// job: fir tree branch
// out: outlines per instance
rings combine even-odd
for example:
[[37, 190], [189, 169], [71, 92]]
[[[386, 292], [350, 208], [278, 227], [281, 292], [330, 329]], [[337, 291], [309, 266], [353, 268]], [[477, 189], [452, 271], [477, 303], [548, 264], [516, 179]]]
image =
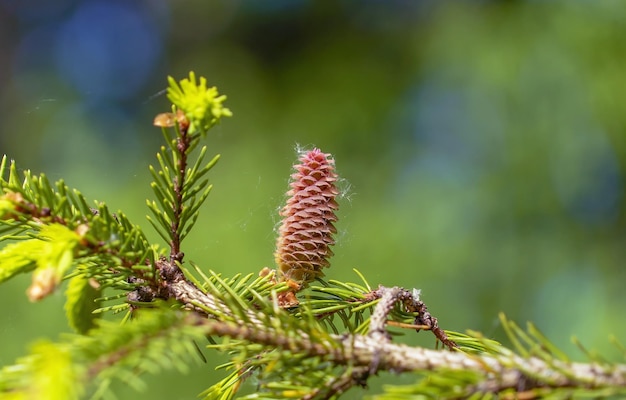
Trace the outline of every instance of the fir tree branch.
[[[205, 164], [206, 146], [201, 149], [195, 161], [191, 155], [205, 133], [224, 116], [231, 116], [216, 88], [207, 88], [205, 79], [191, 75], [179, 83], [169, 78], [168, 98], [173, 102], [173, 112], [158, 115], [153, 124], [176, 131], [173, 138], [163, 129], [166, 144], [157, 155], [160, 170], [151, 167], [155, 200], [147, 204], [155, 219], [149, 221], [170, 246], [168, 255], [148, 243], [141, 229], [122, 214], [112, 214], [103, 203], [91, 208], [84, 197], [60, 181], [52, 185], [44, 175], [18, 174], [14, 163], [0, 160], [0, 241], [14, 241], [0, 250], [0, 283], [20, 273], [34, 272], [29, 297], [35, 301], [51, 293], [65, 277], [69, 279], [65, 312], [71, 325], [83, 335], [68, 336], [58, 343], [42, 342], [32, 347], [31, 355], [0, 371], [0, 392], [17, 398], [38, 397], [51, 392], [54, 399], [75, 399], [87, 392], [91, 380], [97, 383], [99, 396], [112, 378], [121, 378], [139, 388], [143, 385], [137, 374], [173, 367], [185, 371], [199, 339], [224, 339], [207, 347], [230, 352], [232, 374], [203, 393], [209, 398], [225, 400], [235, 396], [240, 383], [255, 372], [261, 391], [244, 398], [334, 399], [354, 386], [366, 386], [370, 376], [383, 371], [427, 376], [414, 385], [386, 389], [384, 397], [449, 398], [537, 398], [554, 394], [583, 394], [591, 396], [626, 395], [626, 365], [608, 363], [595, 356], [589, 363], [571, 362], [532, 325], [525, 331], [502, 317], [502, 322], [517, 352], [479, 335], [444, 331], [421, 300], [419, 290], [380, 286], [373, 290], [369, 284], [320, 280], [332, 254], [337, 191], [333, 157], [316, 149], [303, 153], [295, 167], [275, 253], [278, 270], [264, 269], [259, 277], [237, 275], [228, 280], [213, 272], [194, 277], [183, 263], [182, 242], [193, 226], [211, 188], [205, 176], [218, 160], [218, 155]], [[433, 350], [394, 343], [387, 326], [430, 331], [447, 349]], [[95, 319], [95, 313], [132, 307], [123, 325]], [[126, 303], [95, 309], [100, 302], [125, 298]], [[120, 294], [99, 298], [106, 287], [121, 290]]]
[[[339, 393], [354, 385], [363, 385], [368, 376], [379, 371], [390, 371], [394, 373], [436, 371], [443, 374], [461, 372], [476, 376], [464, 390], [467, 395], [474, 393], [502, 393], [508, 390], [527, 391], [538, 389], [582, 388], [595, 390], [610, 389], [626, 389], [626, 365], [605, 366], [597, 363], [573, 363], [554, 359], [547, 354], [542, 357], [529, 354], [520, 357], [504, 347], [490, 344], [491, 354], [474, 354], [457, 351], [438, 351], [392, 343], [384, 326], [393, 307], [399, 300], [408, 309], [417, 313], [416, 321], [432, 321], [430, 327], [436, 326], [436, 319], [428, 314], [425, 306], [413, 292], [398, 288], [381, 287], [372, 293], [370, 299], [379, 299], [370, 322], [370, 334], [331, 335], [321, 331], [317, 325], [306, 324], [306, 318], [294, 321], [292, 316], [277, 308], [278, 300], [261, 308], [262, 298], [258, 299], [254, 308], [249, 303], [232, 295], [229, 301], [215, 286], [206, 294], [184, 279], [182, 272], [175, 271], [172, 276], [163, 275], [175, 299], [214, 317], [210, 319], [198, 318], [195, 323], [204, 327], [206, 334], [239, 339], [264, 347], [245, 347], [238, 343], [229, 350], [244, 351], [249, 359], [251, 351], [263, 359], [264, 351], [277, 348], [300, 357], [316, 357], [351, 369], [351, 374], [343, 374], [327, 387], [336, 388], [324, 393]], [[447, 346], [455, 350], [458, 345], [445, 336]], [[317, 398], [313, 391], [302, 398]], [[280, 323], [271, 322], [273, 318], [280, 318]], [[319, 388], [311, 387], [316, 394]]]
[[[468, 396], [474, 393], [488, 393], [497, 394], [512, 389], [518, 392], [526, 392], [535, 389], [547, 389], [578, 388], [598, 391], [607, 389], [626, 394], [626, 365], [615, 365], [609, 366], [596, 363], [579, 363], [540, 358], [535, 356], [525, 357], [519, 356], [503, 347], [498, 354], [470, 354], [462, 352], [433, 350], [393, 343], [368, 335], [331, 335], [325, 338], [326, 342], [321, 342], [308, 332], [297, 332], [285, 335], [262, 326], [242, 325], [224, 321], [199, 319], [197, 323], [203, 326], [208, 334], [231, 337], [262, 345], [266, 348], [278, 348], [291, 353], [300, 353], [307, 357], [321, 357], [336, 364], [358, 368], [360, 372], [367, 371], [371, 372], [386, 371], [395, 373], [437, 371], [443, 374], [457, 371], [476, 375], [476, 380], [463, 390], [464, 396]], [[363, 379], [354, 379], [354, 383], [363, 384]]]

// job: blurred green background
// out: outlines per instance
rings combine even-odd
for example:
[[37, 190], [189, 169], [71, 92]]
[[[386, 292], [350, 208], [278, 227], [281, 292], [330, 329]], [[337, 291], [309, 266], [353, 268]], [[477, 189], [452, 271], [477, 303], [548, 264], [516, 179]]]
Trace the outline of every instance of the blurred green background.
[[[424, 300], [445, 330], [475, 329], [499, 340], [504, 338], [496, 316], [501, 311], [520, 323], [531, 321], [570, 355], [583, 359], [569, 340], [573, 334], [611, 359], [618, 359], [607, 338], [612, 333], [626, 343], [625, 305], [626, 207], [626, 3], [569, 1], [327, 1], [279, 0], [263, 1], [62, 1], [50, 2], [0, 0], [0, 152], [16, 160], [21, 168], [45, 173], [53, 180], [63, 178], [90, 198], [107, 202], [150, 230], [144, 199], [150, 198], [148, 167], [163, 137], [150, 123], [155, 114], [169, 110], [163, 91], [167, 74], [182, 79], [192, 69], [229, 97], [226, 104], [235, 114], [213, 130], [208, 141], [210, 152], [223, 154], [212, 176], [214, 187], [198, 225], [183, 247], [188, 259], [226, 275], [253, 272], [272, 265], [277, 213], [283, 200], [297, 147], [318, 147], [333, 154], [343, 181], [338, 240], [328, 278], [357, 281], [353, 268], [361, 270], [371, 283], [422, 288]], [[24, 293], [30, 278], [21, 276], [0, 287], [0, 365], [11, 364], [37, 338], [56, 339], [67, 330], [61, 292], [37, 304], [29, 304]], [[166, 374], [148, 379], [151, 398], [191, 399], [218, 378], [211, 368], [225, 359], [219, 357], [190, 375]], [[120, 398], [134, 398], [136, 394], [119, 384]], [[419, 339], [432, 347], [431, 335], [422, 332]], [[356, 390], [345, 398], [360, 398], [363, 392]], [[383, 375], [373, 387], [392, 379]]]

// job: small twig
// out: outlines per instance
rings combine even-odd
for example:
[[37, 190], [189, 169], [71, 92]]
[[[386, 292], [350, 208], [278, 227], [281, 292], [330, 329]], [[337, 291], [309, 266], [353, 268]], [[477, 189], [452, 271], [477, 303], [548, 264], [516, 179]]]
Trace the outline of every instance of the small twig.
[[47, 207], [40, 207], [36, 204], [30, 202], [25, 199], [20, 192], [8, 191], [4, 194], [3, 198], [14, 203], [14, 211], [3, 216], [4, 219], [12, 218], [17, 220], [22, 215], [27, 215], [33, 220], [39, 222], [52, 223], [56, 223], [67, 226], [69, 222], [60, 216], [52, 214], [52, 210]]
[[[222, 315], [233, 316], [232, 312], [226, 304], [211, 293], [206, 293], [201, 290], [186, 278], [177, 263], [169, 261], [162, 257], [156, 264], [156, 268], [159, 272], [161, 279], [159, 291], [160, 297], [164, 299], [174, 298], [181, 303], [187, 308], [203, 316], [208, 316], [212, 318], [218, 318]], [[252, 307], [240, 315], [239, 323], [262, 324], [257, 312]]]
[[[380, 333], [384, 333], [388, 335], [384, 328], [385, 323], [387, 323], [387, 317], [397, 302], [402, 302], [406, 310], [417, 314], [413, 325], [407, 325], [419, 332], [421, 330], [428, 330], [432, 331], [436, 338], [451, 350], [458, 347], [456, 343], [448, 338], [444, 330], [439, 327], [437, 319], [431, 315], [423, 301], [420, 300], [420, 291], [416, 289], [412, 291], [397, 287], [388, 288], [380, 285], [377, 290], [372, 293], [377, 297], [381, 299], [377, 305], [371, 317], [370, 332], [375, 332], [372, 337], [376, 338], [380, 338]], [[393, 324], [398, 326], [398, 322]]]
[[177, 144], [176, 148], [179, 154], [177, 165], [177, 173], [173, 180], [173, 188], [175, 196], [173, 207], [173, 216], [170, 229], [172, 237], [170, 244], [171, 249], [170, 256], [171, 263], [182, 262], [184, 255], [181, 251], [180, 246], [181, 242], [180, 231], [180, 225], [183, 208], [183, 188], [185, 181], [187, 165], [187, 153], [191, 145], [192, 137], [188, 134], [189, 124], [179, 124], [180, 135], [177, 139]]

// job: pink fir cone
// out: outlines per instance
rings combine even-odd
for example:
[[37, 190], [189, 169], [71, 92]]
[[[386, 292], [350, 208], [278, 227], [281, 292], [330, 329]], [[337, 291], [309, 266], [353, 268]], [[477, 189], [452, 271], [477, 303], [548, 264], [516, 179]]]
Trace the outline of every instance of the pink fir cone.
[[291, 189], [287, 193], [288, 199], [286, 205], [279, 213], [283, 218], [279, 231], [275, 256], [279, 279], [296, 285], [299, 289], [304, 287], [315, 279], [324, 275], [322, 269], [330, 265], [328, 259], [333, 253], [329, 246], [336, 244], [332, 236], [337, 232], [333, 224], [337, 219], [335, 212], [339, 207], [335, 199], [338, 194], [335, 184], [337, 177], [334, 171], [334, 161], [329, 154], [324, 153], [317, 149], [313, 149], [302, 154], [299, 164], [294, 165], [295, 173], [291, 175], [292, 180], [290, 184]]

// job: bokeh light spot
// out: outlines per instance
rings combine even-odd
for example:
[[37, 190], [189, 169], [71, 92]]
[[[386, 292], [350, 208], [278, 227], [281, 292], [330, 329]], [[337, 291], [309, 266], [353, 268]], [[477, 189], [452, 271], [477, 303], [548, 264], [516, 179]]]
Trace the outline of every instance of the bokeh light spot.
[[122, 99], [133, 95], [147, 80], [154, 68], [161, 51], [161, 43], [158, 30], [140, 10], [129, 3], [93, 1], [84, 3], [67, 22], [63, 27], [57, 39], [56, 54], [57, 65], [60, 74], [80, 92], [94, 96], [115, 99]]

